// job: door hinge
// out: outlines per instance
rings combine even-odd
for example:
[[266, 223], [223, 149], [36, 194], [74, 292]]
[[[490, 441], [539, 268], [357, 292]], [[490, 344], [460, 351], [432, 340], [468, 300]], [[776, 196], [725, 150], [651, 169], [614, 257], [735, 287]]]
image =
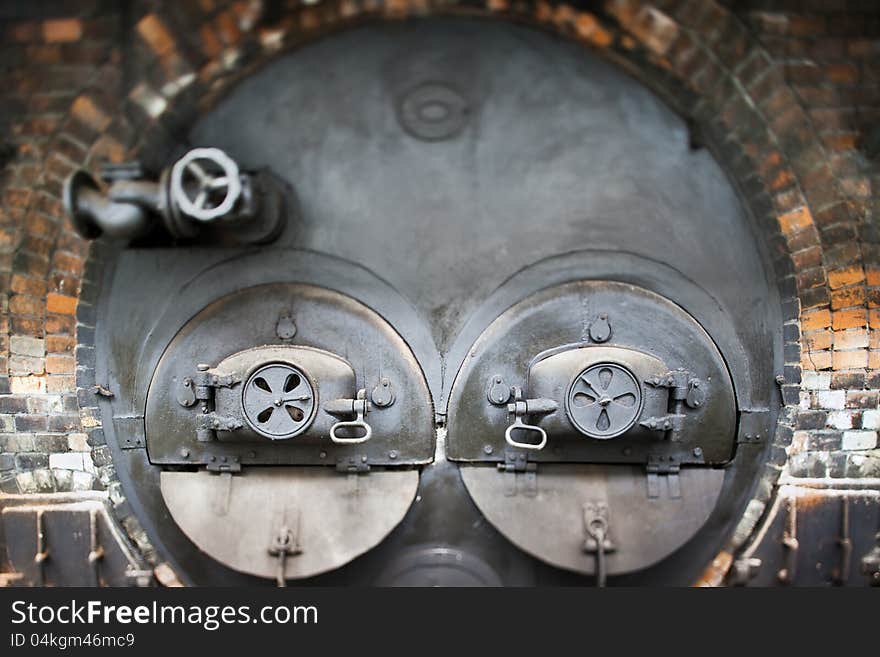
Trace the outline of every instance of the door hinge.
[[658, 499], [661, 495], [661, 487], [662, 481], [666, 481], [670, 499], [681, 499], [680, 472], [680, 464], [674, 457], [650, 456], [646, 466], [647, 478], [647, 495], [649, 499]]
[[524, 488], [523, 492], [526, 497], [537, 497], [537, 463], [528, 461], [527, 453], [510, 450], [505, 450], [505, 462], [497, 464], [497, 470], [505, 475], [505, 496], [515, 496], [517, 492], [517, 474], [523, 474]]

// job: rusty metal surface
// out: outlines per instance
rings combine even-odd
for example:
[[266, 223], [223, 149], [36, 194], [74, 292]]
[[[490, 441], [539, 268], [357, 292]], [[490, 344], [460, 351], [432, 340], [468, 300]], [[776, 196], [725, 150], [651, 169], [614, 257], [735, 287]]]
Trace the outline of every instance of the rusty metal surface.
[[289, 580], [313, 576], [341, 566], [378, 544], [403, 518], [415, 496], [419, 477], [416, 470], [373, 472], [368, 475], [342, 475], [325, 468], [251, 468], [237, 475], [202, 472], [162, 472], [161, 492], [172, 518], [205, 554], [234, 570], [260, 577], [275, 578], [279, 560], [269, 552], [270, 544], [282, 525], [289, 527], [298, 552], [287, 558], [283, 576]]
[[0, 585], [21, 586], [87, 586], [91, 587], [148, 586], [153, 584], [152, 572], [132, 549], [110, 513], [106, 494], [97, 492], [28, 495], [0, 495]]
[[728, 584], [760, 586], [857, 586], [876, 585], [879, 580], [862, 571], [862, 562], [877, 546], [877, 536], [880, 531], [880, 491], [868, 488], [848, 488], [845, 481], [834, 488], [804, 486], [793, 480], [782, 485], [774, 501], [754, 535], [754, 539], [738, 554], [726, 580]]

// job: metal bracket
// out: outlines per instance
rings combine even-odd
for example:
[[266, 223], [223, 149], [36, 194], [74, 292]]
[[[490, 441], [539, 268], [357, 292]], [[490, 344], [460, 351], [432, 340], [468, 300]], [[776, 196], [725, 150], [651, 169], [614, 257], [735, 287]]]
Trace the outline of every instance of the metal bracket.
[[241, 421], [234, 417], [230, 416], [224, 416], [213, 413], [202, 415], [202, 427], [197, 431], [199, 441], [204, 442], [209, 441], [214, 439], [213, 432], [220, 431], [232, 431], [241, 428], [243, 425]]
[[761, 559], [754, 557], [744, 557], [734, 561], [730, 572], [729, 583], [734, 586], [745, 586], [757, 575], [762, 565]]
[[602, 501], [585, 503], [583, 507], [583, 516], [584, 528], [586, 536], [583, 548], [585, 552], [595, 555], [596, 563], [595, 573], [597, 587], [606, 587], [606, 572], [605, 555], [616, 550], [616, 546], [609, 537], [609, 514], [607, 502]]
[[94, 587], [101, 587], [100, 566], [105, 554], [104, 548], [100, 544], [98, 540], [98, 528], [97, 511], [92, 508], [89, 512], [90, 542], [90, 551], [88, 554], [87, 559], [93, 570], [94, 580]]
[[788, 497], [785, 501], [787, 514], [782, 544], [785, 551], [784, 566], [777, 574], [778, 580], [784, 584], [790, 584], [794, 581], [797, 571], [797, 560], [799, 548], [799, 543], [797, 537], [797, 497]]
[[516, 495], [517, 473], [524, 474], [525, 488], [524, 493], [525, 497], [537, 497], [537, 463], [528, 461], [528, 453], [512, 450], [505, 450], [505, 463], [497, 463], [497, 469], [505, 475], [505, 496], [510, 497]]
[[737, 444], [760, 444], [766, 442], [768, 436], [769, 418], [769, 409], [758, 408], [760, 409], [740, 409], [737, 436]]
[[639, 422], [639, 425], [647, 429], [669, 433], [674, 435], [682, 429], [683, 423], [685, 416], [681, 414], [669, 414], [662, 416], [657, 416], [648, 418]]
[[300, 523], [301, 515], [297, 510], [295, 527], [291, 528], [283, 521], [277, 532], [272, 536], [268, 549], [268, 553], [272, 556], [276, 557], [278, 562], [277, 569], [276, 582], [278, 587], [286, 587], [286, 565], [288, 557], [298, 555], [302, 553], [302, 549], [300, 545]]
[[646, 466], [647, 476], [647, 495], [649, 499], [658, 499], [661, 495], [661, 481], [660, 477], [663, 476], [667, 483], [670, 499], [677, 499], [681, 498], [681, 490], [679, 473], [680, 471], [680, 463], [673, 457], [649, 456], [649, 460]]
[[45, 573], [45, 562], [49, 559], [50, 555], [46, 539], [44, 523], [44, 511], [41, 509], [36, 512], [36, 552], [34, 558], [34, 562], [37, 566], [38, 586], [45, 586], [46, 582]]
[[367, 455], [355, 455], [357, 456], [342, 457], [337, 459], [336, 464], [336, 470], [339, 472], [353, 474], [365, 474], [370, 472], [371, 468]]
[[853, 545], [850, 533], [850, 501], [848, 496], [844, 495], [841, 499], [841, 514], [840, 533], [836, 541], [841, 553], [839, 567], [835, 569], [833, 576], [834, 582], [838, 585], [844, 585], [849, 579], [851, 568]]
[[876, 545], [861, 559], [861, 572], [868, 578], [870, 586], [880, 586], [880, 531], [875, 536]]

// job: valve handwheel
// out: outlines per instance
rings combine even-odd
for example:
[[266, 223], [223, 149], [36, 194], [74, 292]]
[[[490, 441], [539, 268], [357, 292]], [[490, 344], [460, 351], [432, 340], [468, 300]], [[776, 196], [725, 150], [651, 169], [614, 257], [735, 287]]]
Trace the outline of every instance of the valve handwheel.
[[182, 213], [200, 221], [210, 221], [228, 214], [233, 210], [242, 193], [242, 187], [238, 164], [218, 148], [197, 148], [190, 151], [174, 164], [171, 173], [171, 198]]

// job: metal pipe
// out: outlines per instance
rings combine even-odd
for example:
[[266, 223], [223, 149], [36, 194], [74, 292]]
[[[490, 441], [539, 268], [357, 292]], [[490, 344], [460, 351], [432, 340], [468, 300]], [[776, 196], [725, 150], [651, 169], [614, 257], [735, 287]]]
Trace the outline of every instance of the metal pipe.
[[87, 217], [100, 232], [111, 237], [130, 239], [143, 233], [148, 226], [147, 215], [144, 209], [138, 205], [128, 202], [117, 202], [105, 196], [101, 192], [91, 189], [80, 189], [77, 198], [77, 212]]

